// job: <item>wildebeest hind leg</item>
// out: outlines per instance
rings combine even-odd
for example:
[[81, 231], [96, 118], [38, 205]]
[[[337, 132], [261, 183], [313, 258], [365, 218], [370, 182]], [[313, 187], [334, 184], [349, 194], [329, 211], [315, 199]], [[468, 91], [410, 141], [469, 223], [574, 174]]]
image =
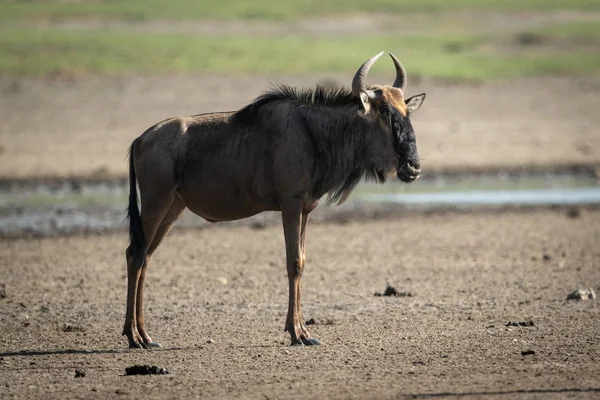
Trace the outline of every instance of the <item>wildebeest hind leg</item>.
[[136, 292], [140, 274], [142, 268], [140, 259], [134, 257], [131, 250], [132, 246], [130, 245], [126, 251], [126, 257], [128, 278], [127, 297], [127, 303], [125, 321], [123, 331], [123, 335], [127, 336], [130, 348], [143, 348], [142, 340], [137, 329], [136, 321], [134, 312]]
[[169, 209], [161, 222], [147, 251], [144, 264], [142, 268], [138, 283], [136, 303], [136, 319], [138, 331], [145, 345], [150, 348], [161, 347], [159, 343], [152, 340], [146, 331], [145, 325], [143, 305], [143, 294], [146, 271], [154, 252], [168, 234], [174, 224], [181, 215], [185, 209], [185, 203], [176, 195]]
[[153, 241], [159, 227], [174, 201], [176, 186], [174, 181], [156, 179], [145, 186], [140, 178], [139, 182], [141, 203], [141, 214], [140, 214], [145, 245], [143, 252], [144, 256], [142, 262], [131, 255], [131, 245], [127, 250], [128, 285], [126, 318], [123, 331], [123, 335], [127, 336], [130, 348], [148, 348], [138, 329], [137, 315], [139, 314], [137, 304], [139, 298], [138, 294], [141, 284], [143, 285], [144, 279], [140, 280], [143, 270], [145, 276], [146, 260], [146, 255], [150, 245]]

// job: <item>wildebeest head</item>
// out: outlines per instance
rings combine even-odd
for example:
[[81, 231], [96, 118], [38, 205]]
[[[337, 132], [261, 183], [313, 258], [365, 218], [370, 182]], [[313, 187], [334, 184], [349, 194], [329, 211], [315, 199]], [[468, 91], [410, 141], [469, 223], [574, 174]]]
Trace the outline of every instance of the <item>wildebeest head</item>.
[[396, 162], [396, 173], [399, 179], [406, 182], [411, 182], [418, 178], [421, 172], [419, 157], [417, 150], [415, 134], [410, 119], [411, 114], [421, 106], [425, 98], [425, 92], [405, 100], [404, 96], [407, 80], [406, 71], [398, 59], [390, 53], [396, 69], [396, 79], [392, 86], [384, 85], [366, 86], [365, 79], [370, 68], [383, 53], [381, 52], [364, 63], [356, 73], [352, 83], [352, 91], [355, 96], [359, 97], [362, 104], [362, 109], [359, 113], [362, 117], [374, 123], [379, 123], [383, 130], [391, 135], [395, 144]]

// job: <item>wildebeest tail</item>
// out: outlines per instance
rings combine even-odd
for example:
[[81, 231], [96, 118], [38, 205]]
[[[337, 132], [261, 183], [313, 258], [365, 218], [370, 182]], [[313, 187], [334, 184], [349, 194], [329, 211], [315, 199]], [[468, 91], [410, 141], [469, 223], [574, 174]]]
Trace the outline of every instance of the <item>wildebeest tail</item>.
[[129, 150], [129, 171], [130, 191], [127, 212], [129, 223], [130, 249], [135, 265], [139, 267], [143, 264], [145, 254], [145, 241], [140, 214], [138, 206], [136, 173], [135, 171], [133, 155], [135, 145], [137, 140], [135, 140], [132, 144]]

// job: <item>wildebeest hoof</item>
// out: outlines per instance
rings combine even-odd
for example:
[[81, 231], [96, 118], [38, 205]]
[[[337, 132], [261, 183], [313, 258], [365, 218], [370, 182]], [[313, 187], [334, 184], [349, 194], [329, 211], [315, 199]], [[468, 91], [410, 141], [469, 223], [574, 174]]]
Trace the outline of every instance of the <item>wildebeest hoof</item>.
[[319, 339], [313, 338], [303, 338], [302, 340], [304, 345], [311, 346], [318, 345], [322, 345], [322, 343]]
[[315, 338], [300, 338], [300, 339], [291, 343], [291, 346], [308, 346], [321, 345], [322, 343], [321, 341]]
[[142, 343], [144, 342], [131, 341], [130, 343], [129, 341], [129, 348], [132, 349], [138, 349], [148, 348], [143, 346], [145, 346], [146, 345]]
[[139, 341], [133, 341], [129, 343], [129, 348], [132, 349], [148, 349], [161, 348], [162, 346], [157, 342], [153, 341], [145, 342], [141, 340]]

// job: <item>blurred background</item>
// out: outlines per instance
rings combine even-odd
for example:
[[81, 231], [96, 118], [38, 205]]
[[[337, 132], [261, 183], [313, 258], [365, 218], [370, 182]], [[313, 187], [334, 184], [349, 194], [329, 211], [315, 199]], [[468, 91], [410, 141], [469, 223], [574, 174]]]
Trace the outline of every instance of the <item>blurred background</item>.
[[[600, 2], [592, 0], [420, 0], [332, 1], [298, 0], [265, 1], [121, 0], [5, 1], [0, 1], [0, 234], [7, 236], [62, 230], [103, 230], [122, 225], [122, 208], [126, 194], [126, 151], [132, 140], [153, 124], [169, 116], [238, 109], [277, 82], [299, 85], [348, 85], [360, 64], [380, 51], [393, 52], [404, 63], [409, 75], [408, 96], [427, 91], [426, 103], [413, 119], [423, 164], [423, 179], [416, 185], [360, 186], [351, 204], [380, 203], [463, 205], [471, 201], [478, 204], [600, 202], [597, 180], [600, 151], [598, 100], [600, 93]], [[391, 84], [394, 78], [393, 63], [383, 56], [367, 78], [370, 83]]]

